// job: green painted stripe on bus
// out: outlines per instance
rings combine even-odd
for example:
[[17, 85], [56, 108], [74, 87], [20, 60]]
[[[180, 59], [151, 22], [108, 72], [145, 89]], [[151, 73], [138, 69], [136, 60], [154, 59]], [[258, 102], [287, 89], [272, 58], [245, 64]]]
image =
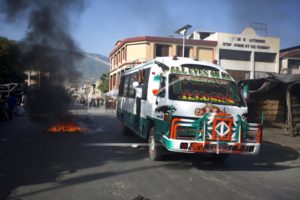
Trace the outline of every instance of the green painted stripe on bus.
[[173, 149], [173, 142], [172, 141], [167, 139], [168, 138], [162, 137], [162, 142], [165, 147], [170, 150], [171, 149]]
[[[129, 128], [136, 134], [140, 136], [145, 139], [147, 139], [147, 134], [150, 130], [149, 129], [150, 120], [146, 118], [142, 117], [140, 117], [139, 122], [139, 127], [136, 127], [133, 125], [137, 116], [137, 115], [134, 114], [130, 112], [123, 110], [119, 110], [120, 116], [122, 112], [123, 114], [123, 119], [119, 119], [122, 120], [123, 120], [124, 124]], [[146, 131], [145, 129], [143, 134], [142, 130], [142, 127], [146, 128]]]
[[158, 75], [154, 76], [154, 79], [152, 80], [159, 82], [161, 79], [162, 78]]

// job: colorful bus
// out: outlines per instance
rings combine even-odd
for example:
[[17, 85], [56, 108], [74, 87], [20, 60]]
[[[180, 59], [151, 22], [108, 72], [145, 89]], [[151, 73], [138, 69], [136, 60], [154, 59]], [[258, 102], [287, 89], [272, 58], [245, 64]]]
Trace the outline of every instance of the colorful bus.
[[[185, 58], [169, 57], [161, 57], [137, 66], [130, 69], [123, 74], [121, 78], [117, 103], [117, 117], [121, 121], [123, 128], [123, 134], [132, 132], [149, 141], [149, 155], [152, 160], [160, 160], [166, 151], [186, 153], [209, 153], [218, 159], [223, 160], [227, 158], [229, 154], [237, 154], [254, 155], [259, 153], [262, 137], [262, 127], [261, 123], [248, 123], [246, 118], [248, 110], [242, 88], [241, 90], [233, 79], [223, 67], [212, 63]], [[247, 94], [245, 89], [244, 93]]]

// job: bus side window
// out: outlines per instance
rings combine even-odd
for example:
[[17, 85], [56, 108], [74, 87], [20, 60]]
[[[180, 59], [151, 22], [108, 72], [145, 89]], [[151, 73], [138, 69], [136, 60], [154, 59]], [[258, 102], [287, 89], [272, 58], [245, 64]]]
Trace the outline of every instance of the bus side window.
[[134, 98], [135, 96], [135, 88], [133, 86], [133, 82], [135, 81], [136, 73], [132, 74], [131, 74], [129, 79], [128, 88], [128, 98]]
[[160, 89], [160, 91], [158, 95], [160, 97], [165, 97], [166, 91], [166, 77], [161, 76]]
[[119, 87], [119, 96], [123, 96], [124, 94], [124, 83], [125, 77], [123, 76], [122, 75]]
[[144, 69], [144, 79], [142, 89], [142, 99], [145, 100], [147, 99], [147, 93], [149, 80], [150, 74], [150, 68], [146, 68], [148, 69]]
[[124, 78], [124, 83], [123, 96], [126, 97], [128, 96], [128, 92], [129, 86], [128, 88], [129, 77], [127, 74]]

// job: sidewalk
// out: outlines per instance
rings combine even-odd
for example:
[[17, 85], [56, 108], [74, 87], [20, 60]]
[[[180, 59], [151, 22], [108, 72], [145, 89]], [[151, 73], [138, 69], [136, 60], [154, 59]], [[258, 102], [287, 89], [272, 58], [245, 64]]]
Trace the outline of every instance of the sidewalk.
[[263, 133], [263, 141], [274, 143], [279, 145], [289, 147], [294, 149], [298, 151], [300, 151], [300, 137], [299, 135], [294, 137], [286, 135], [284, 135], [285, 131], [285, 130], [278, 128], [264, 128]]

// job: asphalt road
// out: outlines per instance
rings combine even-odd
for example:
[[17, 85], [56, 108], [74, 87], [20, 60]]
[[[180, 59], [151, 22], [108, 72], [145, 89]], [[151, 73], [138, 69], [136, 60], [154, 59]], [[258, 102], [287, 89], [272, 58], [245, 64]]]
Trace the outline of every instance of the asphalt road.
[[27, 117], [20, 117], [8, 122], [0, 122], [0, 199], [30, 200], [83, 199], [120, 199], [124, 200], [139, 199], [160, 200], [175, 199], [228, 199], [232, 200], [239, 199], [300, 199], [300, 168], [299, 152], [293, 149], [266, 142], [263, 143], [261, 154], [257, 156], [247, 156], [233, 155], [224, 163], [215, 162], [204, 155], [168, 154], [163, 161], [156, 162], [149, 160], [146, 146], [138, 147], [134, 146], [122, 147], [100, 146], [104, 143], [141, 143], [146, 142], [135, 136], [122, 136], [120, 129], [120, 125], [111, 111], [91, 112], [87, 113], [83, 110], [75, 110], [76, 120], [90, 128], [88, 133], [64, 134], [50, 134], [45, 132], [52, 122], [46, 120], [32, 121]]

